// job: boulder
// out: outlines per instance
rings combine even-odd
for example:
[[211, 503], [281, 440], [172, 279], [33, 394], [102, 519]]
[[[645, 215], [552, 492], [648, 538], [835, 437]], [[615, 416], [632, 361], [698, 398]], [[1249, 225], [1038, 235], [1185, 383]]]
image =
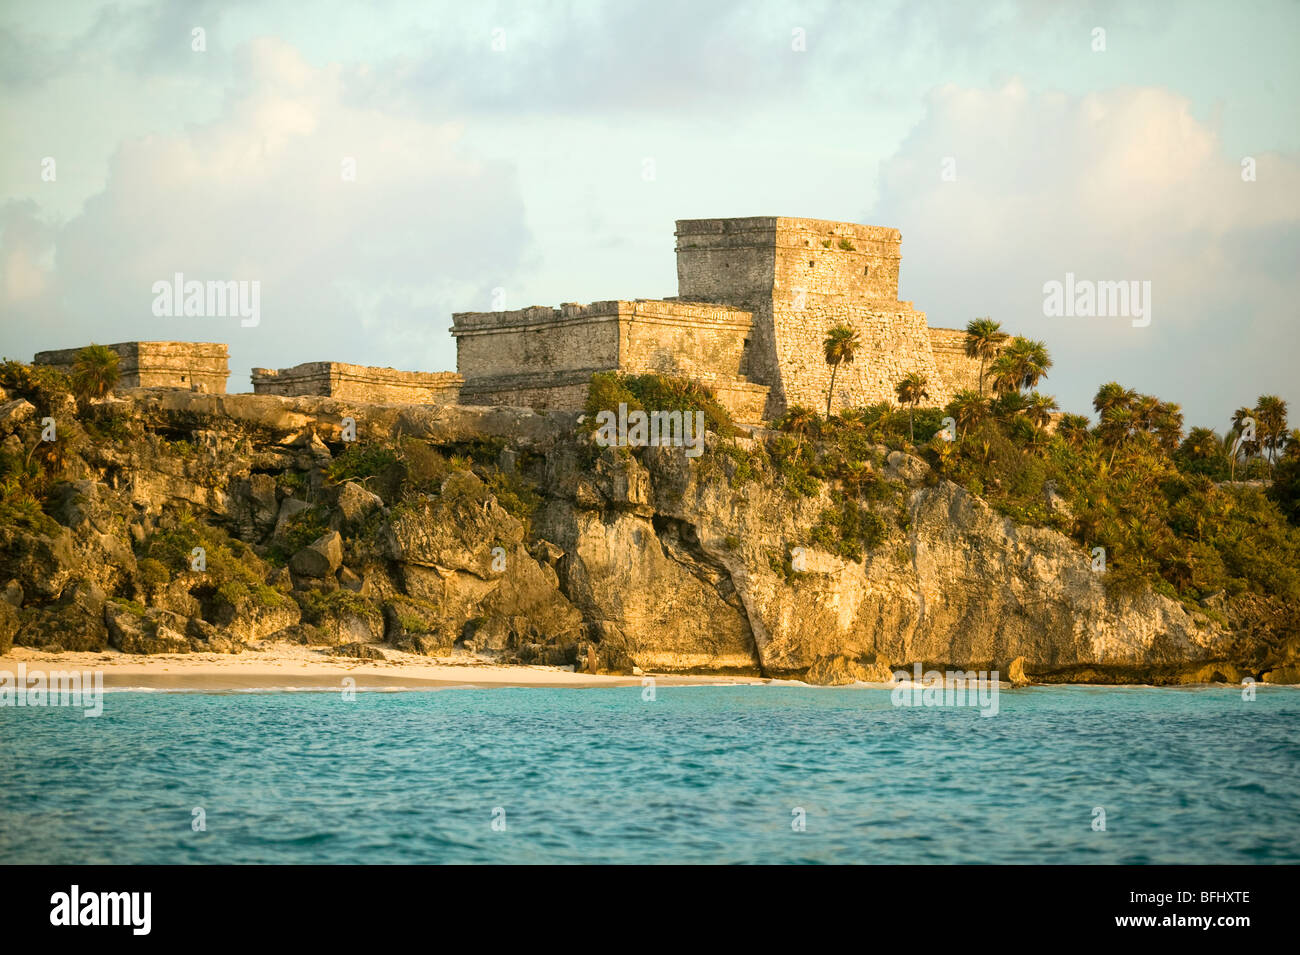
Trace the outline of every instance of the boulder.
[[450, 650], [453, 642], [450, 637], [440, 634], [417, 634], [404, 635], [389, 641], [396, 650], [428, 656], [439, 656]]
[[355, 642], [335, 646], [331, 652], [335, 655], [372, 660], [387, 660], [385, 655], [379, 648], [366, 643]]
[[384, 543], [387, 556], [407, 567], [437, 568], [452, 571], [464, 571], [486, 581], [500, 575], [493, 570], [494, 548], [501, 547], [508, 551], [524, 540], [524, 526], [500, 505], [479, 479], [470, 472], [454, 472], [443, 483], [437, 499], [422, 501], [393, 515], [386, 526]]
[[303, 622], [312, 624], [318, 633], [318, 641], [328, 646], [359, 642], [366, 643], [376, 643], [384, 640], [384, 625], [382, 613], [373, 603], [348, 591], [338, 591], [329, 594], [307, 593], [298, 596], [302, 606]]
[[51, 491], [47, 508], [52, 517], [62, 525], [76, 532], [85, 533], [91, 530], [100, 534], [114, 534], [121, 522], [120, 516], [122, 505], [117, 496], [107, 485], [88, 479], [71, 482], [61, 482], [55, 485]]
[[337, 571], [342, 564], [343, 554], [342, 538], [338, 531], [327, 532], [311, 544], [295, 553], [291, 558], [289, 564], [291, 571], [299, 576], [318, 579], [327, 577]]
[[362, 526], [371, 515], [383, 508], [383, 499], [355, 482], [346, 482], [339, 488], [335, 505], [337, 515], [343, 527], [355, 529]]
[[1027, 685], [1031, 682], [1025, 674], [1024, 669], [1024, 657], [1020, 656], [1011, 661], [1006, 670], [1004, 678], [1014, 686], [1022, 686]]
[[146, 626], [143, 607], [134, 607], [118, 601], [110, 601], [105, 606], [104, 613], [109, 645], [125, 652], [143, 652], [124, 650], [124, 646], [136, 646], [143, 639]]
[[923, 480], [930, 470], [929, 465], [921, 459], [901, 451], [891, 451], [887, 457], [884, 475], [887, 479], [900, 480], [910, 484]]
[[13, 639], [19, 627], [19, 613], [17, 609], [6, 601], [0, 601], [0, 656], [8, 654], [13, 646]]
[[20, 611], [20, 623], [13, 642], [20, 645], [51, 650], [55, 647], [69, 651], [102, 651], [108, 644], [108, 632], [104, 619], [105, 598], [103, 593], [93, 581], [82, 579], [73, 583], [57, 603], [39, 607], [30, 607]]
[[262, 639], [273, 633], [299, 622], [301, 615], [298, 605], [291, 599], [277, 594], [275, 604], [249, 599], [241, 601], [235, 605], [224, 605], [209, 619], [230, 639], [246, 643]]
[[49, 599], [57, 597], [73, 575], [76, 562], [71, 532], [49, 520], [49, 533], [43, 533], [12, 524], [0, 524], [0, 574], [16, 580], [24, 593], [29, 597]]
[[849, 684], [857, 682], [870, 683], [887, 683], [892, 681], [892, 674], [888, 666], [882, 659], [866, 662], [843, 655], [819, 657], [805, 674], [804, 681], [811, 684], [832, 686]]
[[1269, 684], [1284, 685], [1295, 685], [1300, 684], [1300, 665], [1290, 665], [1275, 668], [1266, 672], [1262, 676], [1262, 682]]
[[36, 410], [34, 405], [25, 399], [20, 398], [0, 404], [0, 433], [10, 434], [35, 415]]
[[105, 606], [104, 615], [108, 630], [110, 645], [125, 653], [139, 654], [186, 653], [191, 651], [191, 640], [175, 627], [187, 628], [188, 621], [167, 612], [154, 610], [142, 611], [139, 607], [116, 601], [109, 601]]
[[187, 623], [185, 631], [190, 640], [191, 651], [227, 654], [238, 654], [246, 648], [244, 644], [227, 636], [218, 628], [200, 618], [191, 618]]
[[125, 652], [147, 654], [175, 654], [191, 652], [191, 641], [182, 634], [164, 625], [157, 625], [152, 634], [145, 633], [135, 642], [129, 643], [121, 649]]
[[277, 522], [280, 509], [276, 496], [276, 480], [269, 474], [251, 474], [248, 480], [248, 496], [251, 506], [252, 516], [257, 526], [265, 528], [273, 525]]
[[270, 641], [304, 645], [329, 645], [330, 641], [325, 636], [316, 626], [306, 623], [298, 623], [273, 632], [265, 638]]
[[290, 523], [295, 516], [311, 506], [306, 502], [295, 498], [286, 498], [281, 502], [273, 536], [277, 540], [284, 536]]
[[386, 641], [396, 648], [426, 655], [434, 655], [450, 651], [459, 632], [454, 621], [447, 620], [439, 604], [398, 594], [383, 604], [384, 633]]

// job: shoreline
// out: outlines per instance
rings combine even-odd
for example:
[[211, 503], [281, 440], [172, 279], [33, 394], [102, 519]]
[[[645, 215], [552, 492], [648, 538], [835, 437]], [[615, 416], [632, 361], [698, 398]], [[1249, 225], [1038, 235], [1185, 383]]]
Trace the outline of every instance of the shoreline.
[[758, 677], [647, 673], [643, 675], [588, 674], [554, 666], [498, 663], [475, 657], [431, 658], [385, 650], [391, 658], [381, 662], [329, 655], [315, 648], [279, 644], [273, 649], [252, 651], [240, 654], [167, 654], [143, 656], [116, 651], [47, 653], [27, 647], [15, 647], [0, 659], [0, 672], [13, 676], [20, 662], [29, 669], [55, 669], [75, 671], [102, 671], [105, 690], [233, 691], [303, 689], [342, 689], [342, 679], [353, 677], [356, 689], [423, 689], [516, 687], [571, 688], [641, 686], [643, 678], [652, 677], [658, 685], [769, 684], [791, 682]]
[[[795, 679], [700, 673], [589, 674], [555, 666], [500, 663], [467, 654], [449, 657], [428, 657], [385, 649], [390, 658], [381, 662], [332, 655], [318, 647], [280, 644], [239, 654], [165, 654], [144, 656], [116, 651], [48, 653], [29, 647], [15, 647], [0, 658], [0, 672], [12, 683], [20, 663], [30, 670], [101, 671], [105, 691], [237, 692], [342, 690], [344, 678], [353, 678], [353, 689], [398, 691], [462, 688], [561, 688], [638, 687], [649, 677], [659, 686], [755, 685], [823, 688]], [[1028, 687], [1065, 686], [1085, 688], [1187, 689], [1225, 686], [1213, 683], [1169, 685], [1083, 682], [1079, 683], [1031, 683]], [[895, 689], [899, 683], [856, 683], [839, 685], [860, 688]], [[1019, 689], [1006, 681], [998, 681], [999, 692]], [[1295, 688], [1294, 684], [1262, 684], [1258, 687]]]

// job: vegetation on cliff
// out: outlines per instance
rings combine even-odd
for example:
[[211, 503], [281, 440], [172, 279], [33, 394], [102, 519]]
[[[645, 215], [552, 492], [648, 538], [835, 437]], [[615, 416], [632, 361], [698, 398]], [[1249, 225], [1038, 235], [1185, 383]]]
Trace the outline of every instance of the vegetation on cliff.
[[[1020, 369], [993, 376], [992, 395], [965, 391], [944, 409], [883, 403], [830, 416], [795, 406], [771, 429], [739, 429], [706, 387], [654, 376], [601, 376], [593, 382], [586, 420], [510, 409], [346, 407], [335, 401], [153, 392], [76, 400], [69, 378], [10, 362], [0, 367], [0, 581], [20, 620], [20, 644], [141, 652], [231, 649], [266, 638], [338, 646], [359, 641], [430, 653], [472, 646], [524, 661], [579, 663], [593, 646], [602, 666], [749, 667], [797, 675], [829, 653], [908, 652], [904, 640], [929, 639], [932, 659], [958, 627], [1034, 643], [1042, 658], [1084, 660], [1092, 643], [1074, 640], [1080, 615], [1100, 633], [1131, 633], [1137, 620], [1181, 642], [1153, 644], [1140, 652], [1175, 663], [1196, 652], [1195, 635], [1218, 629], [1284, 634], [1300, 604], [1300, 532], [1294, 526], [1300, 443], [1286, 428], [1285, 408], [1265, 396], [1223, 436], [1183, 432], [1177, 407], [1109, 383], [1097, 392], [1097, 424], [1082, 416], [1052, 414], [1053, 401], [1026, 384], [1051, 363], [1030, 342]], [[590, 435], [595, 411], [630, 409], [703, 412], [710, 435], [698, 459], [659, 448], [599, 448]], [[365, 422], [362, 441], [343, 441], [338, 423], [345, 413]], [[1105, 548], [1107, 588], [1086, 569], [1093, 548]], [[1280, 649], [1253, 671], [1292, 664]], [[41, 440], [46, 415], [58, 423], [57, 441]], [[1033, 548], [1035, 568], [1017, 565], [1021, 546]], [[860, 615], [818, 615], [866, 601]], [[810, 568], [793, 560], [795, 547], [814, 554]]]

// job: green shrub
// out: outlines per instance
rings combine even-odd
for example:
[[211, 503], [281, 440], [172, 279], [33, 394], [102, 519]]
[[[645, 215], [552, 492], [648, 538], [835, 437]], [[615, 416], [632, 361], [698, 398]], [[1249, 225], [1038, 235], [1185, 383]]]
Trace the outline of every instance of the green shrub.
[[536, 512], [543, 502], [543, 498], [536, 486], [516, 473], [511, 473], [501, 470], [492, 470], [481, 476], [485, 485], [505, 510], [524, 525], [526, 533], [530, 535], [532, 521]]
[[169, 572], [162, 562], [155, 558], [145, 557], [137, 562], [135, 579], [139, 586], [147, 591], [155, 591], [166, 586], [171, 579]]
[[333, 459], [323, 473], [328, 484], [339, 484], [351, 481], [362, 483], [385, 472], [397, 463], [398, 457], [394, 449], [383, 444], [368, 442], [355, 442], [350, 444], [342, 454]]
[[[1071, 442], [1030, 428], [1022, 416], [974, 424], [942, 459], [932, 452], [928, 458], [952, 480], [984, 498], [995, 509], [1021, 523], [1052, 526], [1071, 535], [1082, 549], [1106, 548], [1108, 590], [1131, 593], [1145, 586], [1190, 604], [1222, 589], [1232, 594], [1248, 591], [1281, 601], [1300, 601], [1300, 530], [1290, 523], [1274, 489], [1214, 482], [1215, 469], [1207, 469], [1174, 441], [1161, 442], [1147, 434], [1134, 434], [1115, 445], [1096, 440]], [[1047, 484], [1065, 499], [1074, 518], [1068, 519], [1047, 509]], [[1255, 458], [1250, 464], [1267, 467], [1267, 462]], [[1238, 466], [1238, 479], [1250, 469]]]
[[316, 504], [303, 509], [288, 519], [280, 536], [272, 542], [267, 551], [267, 561], [275, 566], [285, 566], [294, 553], [309, 545], [322, 536], [329, 528], [329, 510], [324, 504]]
[[732, 436], [736, 429], [730, 415], [709, 387], [688, 379], [652, 374], [632, 375], [615, 372], [600, 372], [593, 374], [588, 393], [582, 427], [590, 435], [598, 428], [597, 415], [604, 410], [617, 413], [620, 403], [626, 404], [628, 411], [641, 410], [649, 412], [703, 412], [706, 429], [722, 437]]
[[811, 541], [820, 548], [854, 562], [862, 560], [866, 552], [876, 549], [888, 536], [887, 524], [877, 513], [861, 505], [841, 492], [836, 491], [831, 493], [833, 505], [823, 511], [811, 532]]
[[50, 366], [34, 366], [6, 358], [0, 365], [0, 386], [32, 402], [44, 416], [72, 395], [72, 382], [67, 374]]
[[202, 547], [205, 553], [205, 573], [216, 596], [238, 611], [246, 599], [271, 608], [283, 605], [286, 598], [265, 583], [266, 566], [248, 544], [230, 537], [222, 530], [199, 521], [187, 512], [182, 512], [173, 527], [157, 530], [139, 547], [139, 557], [156, 561], [162, 568], [165, 575], [190, 571], [193, 548]]
[[374, 619], [382, 617], [381, 611], [369, 600], [349, 590], [342, 589], [330, 592], [312, 591], [297, 592], [293, 595], [301, 608], [303, 620], [308, 623], [319, 624], [333, 618], [348, 615], [359, 616]]
[[91, 412], [83, 416], [82, 425], [87, 435], [96, 442], [124, 443], [132, 438], [131, 420], [127, 413], [118, 409], [96, 406]]
[[145, 607], [139, 602], [120, 597], [112, 597], [109, 601], [125, 609], [138, 618], [143, 618], [145, 614]]

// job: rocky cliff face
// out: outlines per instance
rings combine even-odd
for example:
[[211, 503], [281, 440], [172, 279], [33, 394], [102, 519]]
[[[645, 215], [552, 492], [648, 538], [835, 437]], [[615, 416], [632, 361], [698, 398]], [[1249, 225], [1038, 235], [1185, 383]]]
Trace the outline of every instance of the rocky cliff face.
[[[742, 473], [736, 457], [712, 450], [695, 460], [672, 448], [595, 449], [576, 433], [574, 416], [503, 408], [377, 406], [329, 399], [136, 390], [86, 409], [40, 409], [61, 422], [63, 448], [43, 511], [8, 506], [0, 520], [0, 644], [139, 652], [236, 651], [268, 639], [336, 646], [367, 656], [383, 645], [431, 655], [468, 650], [502, 659], [628, 670], [740, 672], [835, 681], [874, 677], [910, 663], [1005, 671], [1017, 657], [1031, 679], [1170, 682], [1262, 676], [1295, 663], [1293, 649], [1266, 646], [1150, 590], [1118, 594], [1078, 545], [1054, 531], [1017, 525], [912, 457], [882, 448], [868, 518], [875, 530], [859, 561], [837, 552], [817, 530], [837, 505], [831, 487], [793, 498], [765, 474]], [[0, 454], [25, 455], [40, 441], [40, 418], [18, 398], [0, 406]]]

